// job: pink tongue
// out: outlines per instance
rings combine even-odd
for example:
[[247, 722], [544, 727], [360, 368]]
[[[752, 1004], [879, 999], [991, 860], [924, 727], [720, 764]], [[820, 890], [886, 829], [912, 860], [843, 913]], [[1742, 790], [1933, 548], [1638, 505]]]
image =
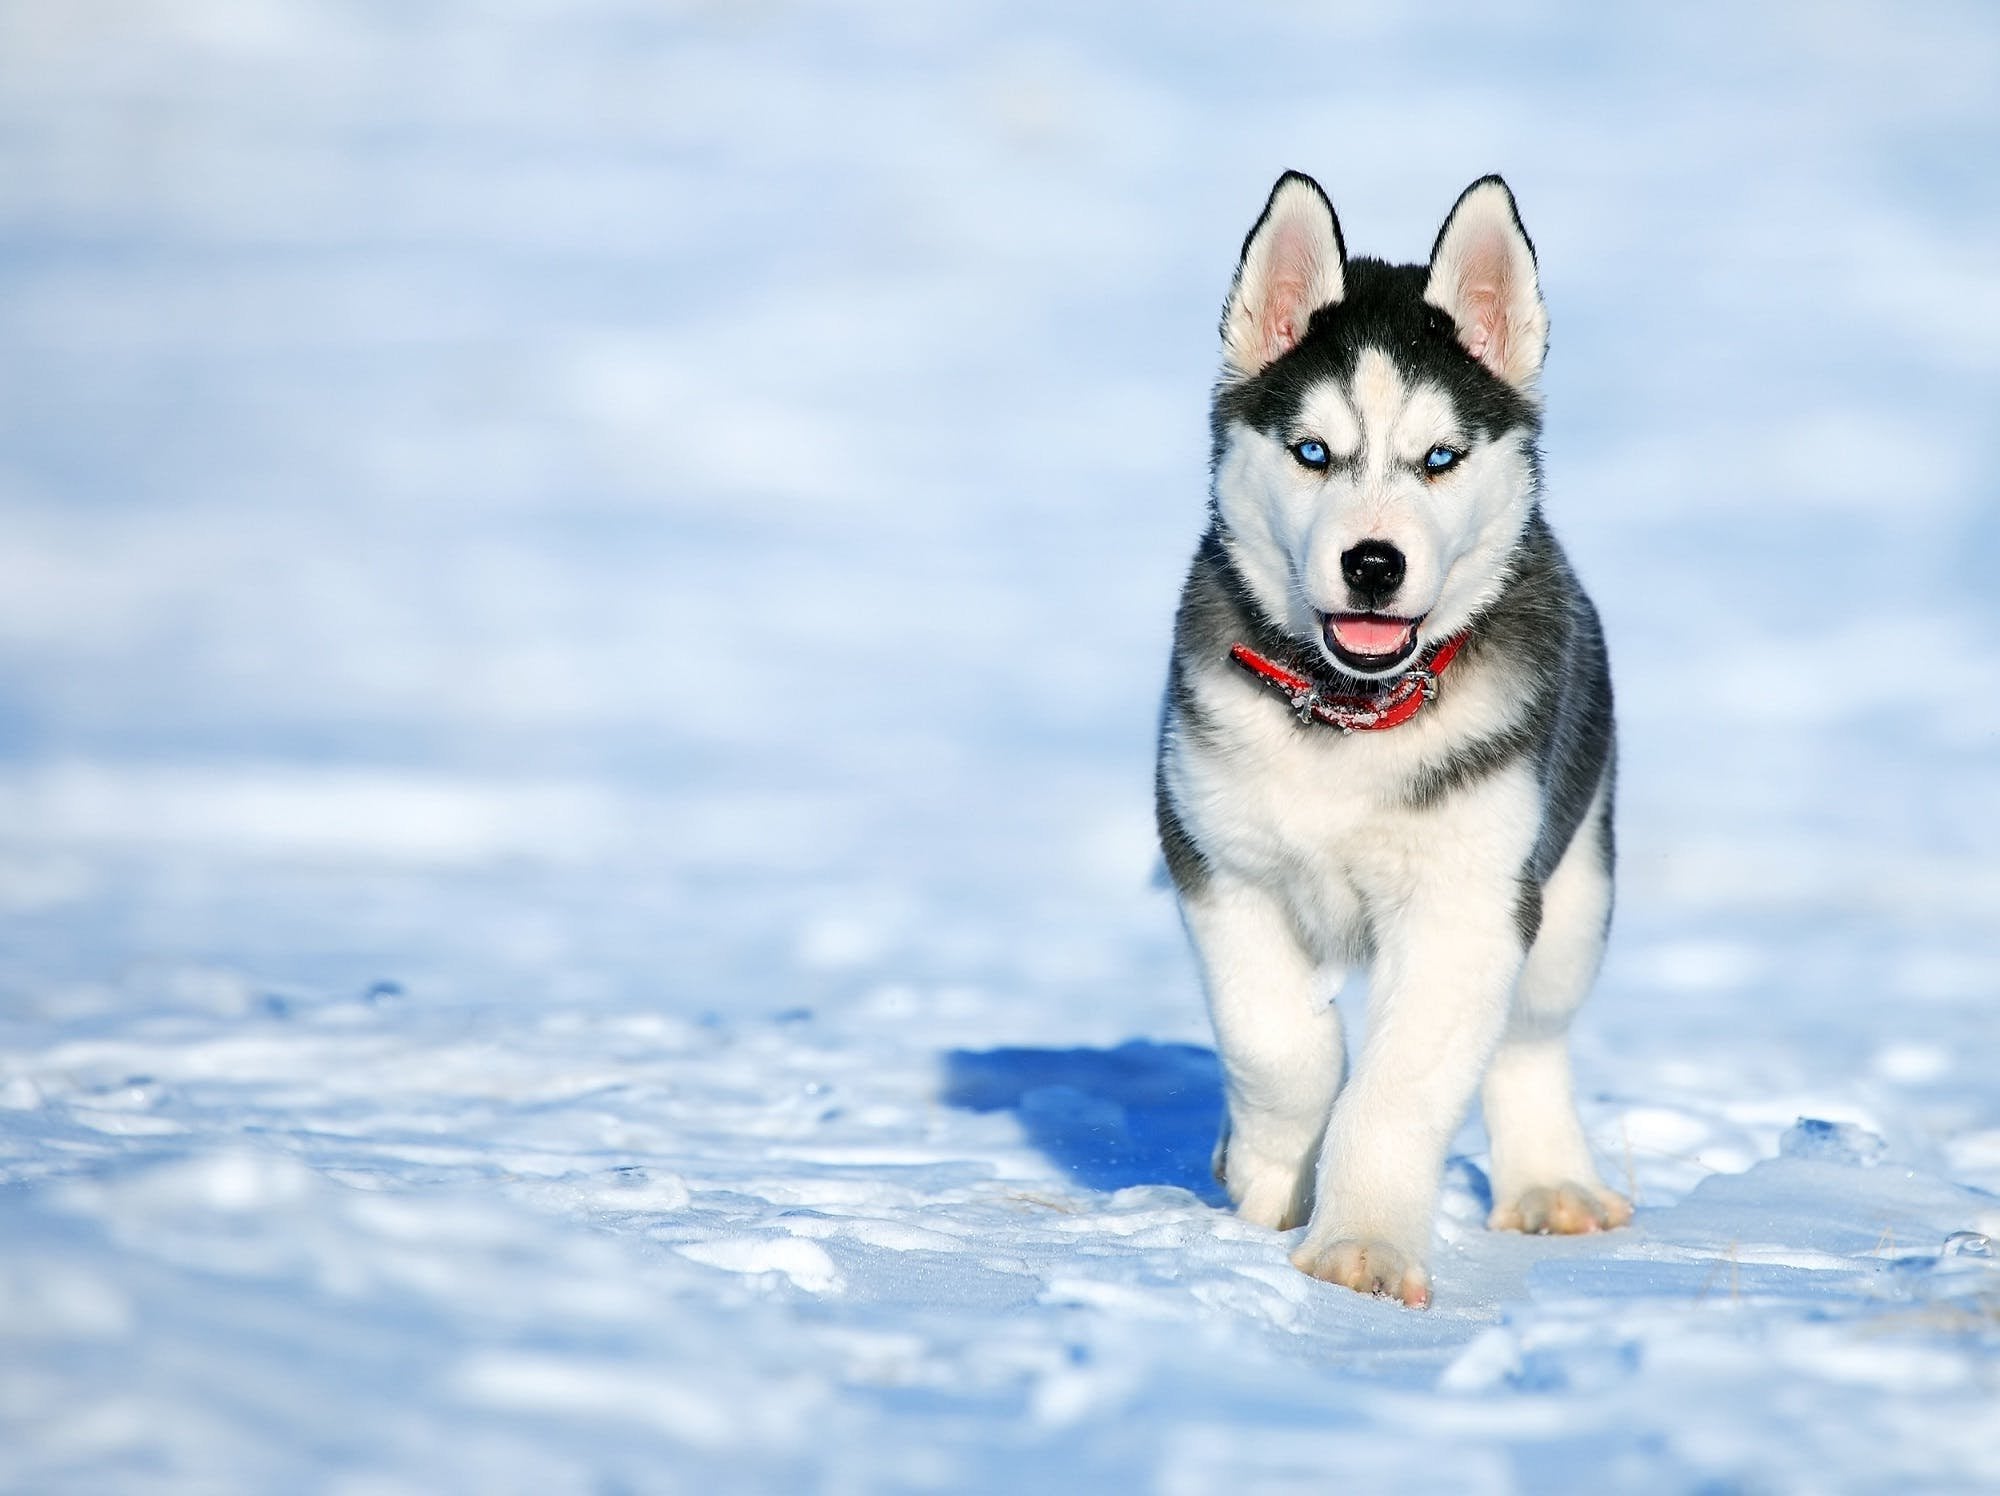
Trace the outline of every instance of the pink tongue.
[[1333, 619], [1332, 630], [1340, 646], [1355, 655], [1390, 655], [1400, 652], [1408, 642], [1413, 626], [1403, 621], [1362, 618]]

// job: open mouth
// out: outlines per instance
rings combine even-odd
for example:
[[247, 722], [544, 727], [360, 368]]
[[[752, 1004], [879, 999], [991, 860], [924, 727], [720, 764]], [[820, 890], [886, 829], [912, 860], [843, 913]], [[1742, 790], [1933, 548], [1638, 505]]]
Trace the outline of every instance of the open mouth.
[[1346, 668], [1360, 674], [1373, 675], [1393, 669], [1405, 661], [1415, 652], [1420, 619], [1402, 619], [1373, 614], [1326, 614], [1321, 616], [1322, 636], [1328, 651]]

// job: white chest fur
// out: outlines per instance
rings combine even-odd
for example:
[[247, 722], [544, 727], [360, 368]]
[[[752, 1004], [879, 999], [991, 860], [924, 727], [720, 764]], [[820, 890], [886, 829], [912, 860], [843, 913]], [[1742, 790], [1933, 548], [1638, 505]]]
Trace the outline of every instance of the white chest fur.
[[1449, 807], [1413, 804], [1412, 788], [1469, 742], [1505, 729], [1513, 712], [1494, 670], [1473, 668], [1448, 681], [1439, 700], [1403, 726], [1383, 732], [1344, 735], [1325, 727], [1301, 728], [1276, 695], [1265, 696], [1222, 671], [1201, 671], [1193, 686], [1209, 730], [1195, 735], [1170, 722], [1166, 770], [1167, 790], [1191, 840], [1214, 872], [1279, 893], [1309, 950], [1322, 962], [1349, 962], [1372, 957], [1382, 928], [1419, 893], [1469, 875], [1510, 880], [1525, 862], [1538, 828], [1542, 802], [1532, 772], [1524, 763], [1499, 770], [1448, 796]]

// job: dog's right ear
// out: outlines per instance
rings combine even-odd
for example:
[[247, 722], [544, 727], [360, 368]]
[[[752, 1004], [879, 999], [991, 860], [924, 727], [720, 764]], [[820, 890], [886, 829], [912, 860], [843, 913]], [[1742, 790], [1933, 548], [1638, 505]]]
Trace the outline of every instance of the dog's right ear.
[[1339, 301], [1343, 295], [1345, 251], [1338, 223], [1326, 194], [1313, 178], [1288, 170], [1276, 183], [1262, 214], [1247, 236], [1221, 324], [1226, 377], [1250, 378], [1302, 340], [1313, 312]]

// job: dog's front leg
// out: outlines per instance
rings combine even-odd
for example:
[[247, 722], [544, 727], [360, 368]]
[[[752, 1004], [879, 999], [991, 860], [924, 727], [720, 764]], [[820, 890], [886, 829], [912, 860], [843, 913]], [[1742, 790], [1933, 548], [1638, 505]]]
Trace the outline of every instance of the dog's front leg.
[[[1310, 1275], [1360, 1291], [1394, 1297], [1415, 1308], [1430, 1303], [1428, 1259], [1436, 1194], [1448, 1146], [1505, 1024], [1510, 999], [1523, 957], [1523, 941], [1511, 908], [1490, 879], [1476, 889], [1456, 877], [1405, 902], [1388, 928], [1377, 929], [1378, 955], [1371, 981], [1369, 1032], [1354, 1074], [1334, 1108], [1323, 1144], [1309, 1232], [1290, 1260]], [[1502, 878], [1497, 888], [1512, 889], [1512, 878]]]
[[1240, 1215], [1258, 1224], [1284, 1230], [1304, 1221], [1312, 1196], [1314, 1158], [1342, 1075], [1343, 1049], [1339, 1018], [1285, 908], [1262, 886], [1218, 874], [1199, 892], [1184, 897], [1183, 912], [1198, 955], [1217, 1039], [1225, 1086], [1227, 1117], [1215, 1167]]

